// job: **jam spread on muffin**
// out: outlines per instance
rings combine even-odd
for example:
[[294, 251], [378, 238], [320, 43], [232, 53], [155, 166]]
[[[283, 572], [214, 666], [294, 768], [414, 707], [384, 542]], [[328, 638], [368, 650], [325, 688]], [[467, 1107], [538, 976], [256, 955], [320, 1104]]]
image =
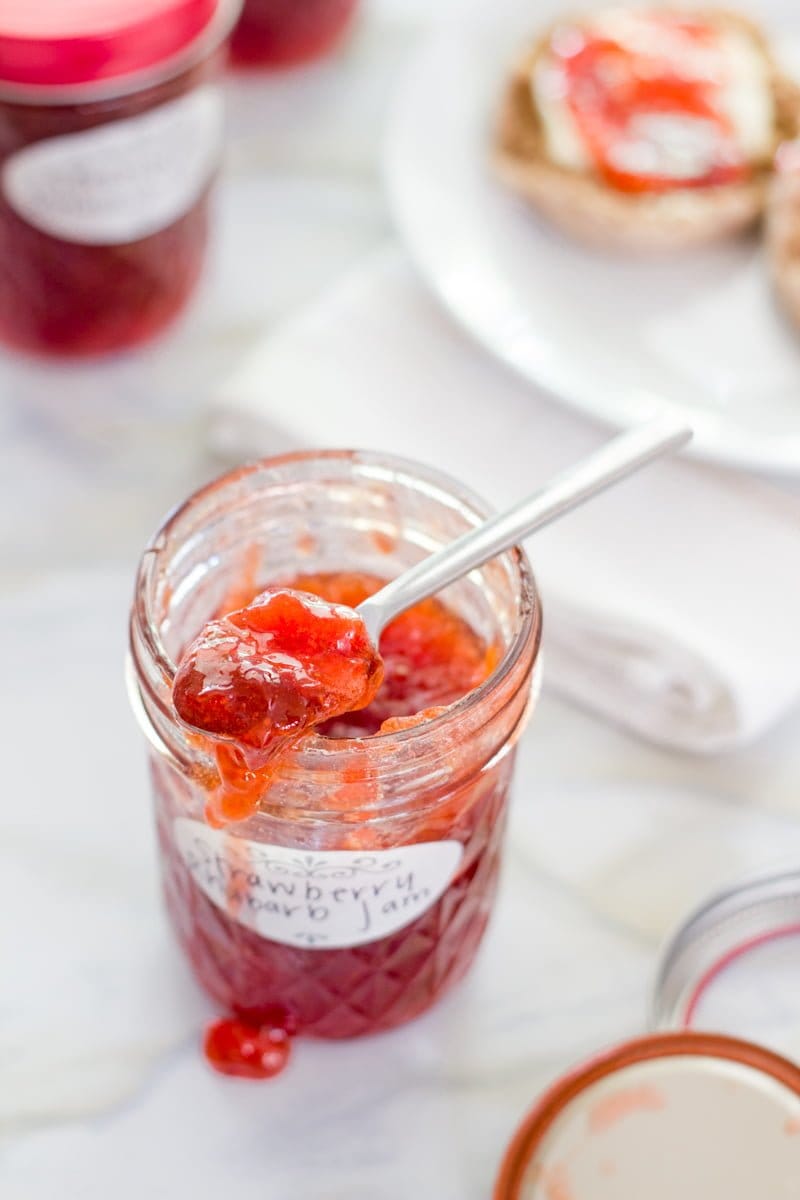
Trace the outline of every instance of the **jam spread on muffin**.
[[760, 47], [742, 29], [719, 25], [710, 19], [678, 12], [609, 10], [585, 21], [556, 25], [531, 72], [532, 99], [542, 122], [548, 158], [567, 169], [595, 170], [609, 186], [628, 192], [657, 192], [730, 183], [745, 179], [754, 165], [768, 159], [773, 143], [775, 118], [768, 63]]

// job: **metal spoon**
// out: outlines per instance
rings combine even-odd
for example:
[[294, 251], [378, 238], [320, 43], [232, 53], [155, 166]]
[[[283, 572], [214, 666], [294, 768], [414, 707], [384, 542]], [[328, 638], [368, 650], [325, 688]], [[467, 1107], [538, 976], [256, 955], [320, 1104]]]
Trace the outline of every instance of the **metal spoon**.
[[680, 448], [692, 438], [692, 430], [677, 419], [664, 417], [637, 427], [613, 439], [587, 458], [566, 469], [547, 484], [505, 512], [492, 517], [413, 566], [357, 607], [375, 646], [384, 627], [399, 614], [423, 599], [439, 591], [539, 529], [665, 453]]

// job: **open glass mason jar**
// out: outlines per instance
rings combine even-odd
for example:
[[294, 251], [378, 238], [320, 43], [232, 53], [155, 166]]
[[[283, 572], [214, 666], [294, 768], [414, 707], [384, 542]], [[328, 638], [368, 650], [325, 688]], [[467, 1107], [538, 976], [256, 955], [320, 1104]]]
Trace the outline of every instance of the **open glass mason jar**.
[[452, 704], [403, 728], [366, 737], [309, 737], [292, 751], [249, 819], [215, 829], [203, 819], [207, 796], [216, 779], [214, 763], [175, 720], [170, 686], [181, 651], [204, 623], [267, 584], [317, 572], [364, 572], [388, 579], [481, 521], [488, 514], [480, 500], [445, 476], [401, 459], [375, 454], [332, 451], [284, 456], [237, 470], [199, 491], [171, 516], [145, 551], [138, 575], [131, 624], [131, 696], [149, 743], [166, 902], [179, 940], [202, 985], [225, 1010], [255, 1019], [280, 1007], [308, 1035], [345, 1038], [391, 1027], [420, 1014], [467, 971], [484, 933], [496, 888], [515, 745], [529, 712], [541, 633], [541, 610], [527, 559], [519, 549], [506, 553], [446, 590], [441, 599], [498, 653], [484, 683]]
[[97, 354], [133, 345], [160, 331], [183, 307], [198, 280], [205, 257], [209, 219], [209, 198], [222, 147], [222, 93], [216, 81], [223, 61], [222, 47], [242, 4], [239, 0], [11, 0], [0, 7], [0, 339], [31, 352], [65, 355]]

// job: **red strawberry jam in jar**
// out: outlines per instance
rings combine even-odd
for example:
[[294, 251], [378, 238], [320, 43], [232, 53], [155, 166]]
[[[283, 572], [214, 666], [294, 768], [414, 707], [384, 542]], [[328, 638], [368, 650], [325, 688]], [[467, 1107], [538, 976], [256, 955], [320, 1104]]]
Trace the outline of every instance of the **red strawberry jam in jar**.
[[318, 59], [333, 49], [349, 29], [358, 5], [358, 0], [245, 0], [242, 14], [231, 39], [231, 56], [234, 64], [246, 68], [277, 68], [290, 67]]
[[260, 789], [241, 771], [247, 803], [238, 810], [218, 801], [232, 784], [206, 738], [182, 725], [173, 706], [173, 681], [196, 652], [199, 631], [276, 593], [286, 614], [286, 586], [350, 608], [399, 572], [480, 522], [487, 510], [469, 491], [434, 471], [390, 456], [332, 451], [269, 459], [227, 475], [198, 492], [170, 517], [143, 554], [132, 609], [129, 683], [134, 708], [147, 736], [166, 905], [180, 945], [205, 991], [245, 1030], [245, 1056], [227, 1023], [209, 1034], [212, 1057], [233, 1073], [272, 1073], [274, 1029], [327, 1038], [353, 1037], [397, 1026], [424, 1011], [467, 972], [483, 937], [496, 890], [516, 745], [531, 708], [541, 629], [540, 606], [527, 560], [520, 550], [509, 552], [393, 621], [380, 638], [383, 675], [365, 707], [323, 723], [285, 750]]
[[222, 100], [217, 81], [227, 36], [240, 8], [240, 0], [11, 0], [0, 7], [0, 339], [26, 351], [59, 355], [97, 354], [131, 346], [157, 333], [181, 311], [199, 279], [208, 239], [209, 194], [219, 162], [222, 134]]

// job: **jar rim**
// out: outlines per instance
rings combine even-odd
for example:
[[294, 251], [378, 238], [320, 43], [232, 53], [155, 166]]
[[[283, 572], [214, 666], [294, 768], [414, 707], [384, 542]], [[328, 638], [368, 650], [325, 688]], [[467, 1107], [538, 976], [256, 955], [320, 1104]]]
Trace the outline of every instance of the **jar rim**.
[[[292, 754], [290, 761], [300, 769], [315, 769], [332, 764], [331, 759], [379, 745], [382, 753], [391, 748], [400, 748], [420, 738], [421, 733], [435, 737], [445, 728], [469, 714], [502, 686], [530, 647], [531, 667], [537, 663], [541, 639], [541, 606], [532, 569], [524, 550], [517, 546], [505, 552], [513, 563], [520, 593], [520, 622], [500, 660], [484, 682], [434, 717], [410, 728], [375, 734], [362, 738], [329, 738], [311, 733]], [[368, 450], [321, 449], [296, 451], [253, 461], [217, 477], [199, 488], [171, 511], [144, 550], [135, 583], [133, 624], [140, 617], [139, 602], [146, 596], [161, 553], [171, 534], [193, 508], [226, 487], [257, 472], [309, 461], [340, 461], [389, 470], [432, 488], [463, 506], [480, 519], [490, 515], [490, 506], [475, 493], [447, 473], [403, 456]], [[164, 683], [170, 688], [177, 666], [168, 653], [150, 613], [144, 613], [145, 620], [137, 624], [145, 646]]]
[[98, 78], [71, 82], [28, 82], [0, 77], [0, 101], [28, 105], [40, 104], [57, 107], [122, 98], [175, 78], [191, 68], [206, 55], [211, 53], [226, 40], [240, 14], [244, 0], [214, 0], [212, 12], [200, 29], [182, 46], [148, 64]]

